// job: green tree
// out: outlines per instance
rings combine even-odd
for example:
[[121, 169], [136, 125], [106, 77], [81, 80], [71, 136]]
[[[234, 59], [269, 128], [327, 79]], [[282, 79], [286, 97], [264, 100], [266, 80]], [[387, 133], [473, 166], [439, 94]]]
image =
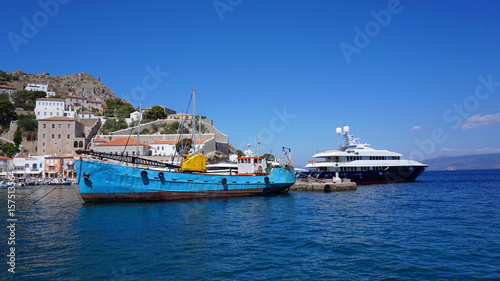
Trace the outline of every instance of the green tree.
[[265, 154], [261, 157], [271, 160], [275, 159], [275, 156], [271, 154], [267, 153]]
[[121, 118], [127, 118], [129, 117], [131, 113], [135, 111], [134, 107], [129, 103], [124, 100], [117, 98], [108, 98], [106, 101], [106, 105], [108, 109], [105, 112], [105, 116], [111, 116], [109, 117], [115, 116]]
[[36, 104], [36, 99], [40, 98], [44, 98], [46, 97], [46, 93], [42, 91], [33, 91], [21, 90], [13, 93], [12, 93], [11, 97], [14, 103], [17, 107], [20, 107], [26, 110], [32, 110], [35, 108]]
[[10, 121], [15, 120], [17, 119], [17, 115], [15, 111], [15, 105], [8, 101], [2, 100], [0, 100], [0, 125], [4, 127], [8, 127], [10, 125]]
[[21, 114], [18, 119], [18, 127], [23, 131], [37, 131], [38, 129], [38, 121], [36, 120], [36, 116], [33, 114], [27, 113], [29, 114]]
[[11, 143], [0, 143], [0, 149], [2, 154], [7, 157], [13, 157], [15, 154], [16, 153], [20, 150]]
[[191, 139], [189, 138], [184, 138], [181, 144], [180, 140], [177, 144], [176, 142], [176, 151], [180, 154], [182, 149], [184, 153], [187, 153], [191, 147]]
[[237, 151], [236, 149], [236, 153], [238, 157], [243, 157], [245, 155], [244, 152], [238, 149]]
[[19, 146], [22, 141], [22, 133], [19, 127], [18, 127], [14, 133], [14, 135], [13, 140], [16, 146], [16, 147], [20, 147]]
[[9, 94], [7, 93], [0, 93], [0, 100], [10, 101], [9, 98]]
[[153, 120], [164, 119], [168, 116], [167, 115], [162, 107], [158, 106], [153, 106], [152, 108], [145, 112], [145, 118]]

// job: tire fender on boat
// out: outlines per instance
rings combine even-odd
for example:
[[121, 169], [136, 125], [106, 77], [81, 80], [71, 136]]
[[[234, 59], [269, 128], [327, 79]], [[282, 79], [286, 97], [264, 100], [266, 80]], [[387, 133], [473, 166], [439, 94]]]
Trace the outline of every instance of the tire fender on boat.
[[268, 183], [270, 182], [268, 181], [270, 181], [268, 177], [266, 176], [264, 179], [265, 182]]
[[224, 177], [221, 181], [222, 184], [225, 185], [227, 184], [227, 179], [225, 178]]
[[141, 177], [147, 177], [147, 172], [146, 171], [142, 171], [141, 173]]
[[163, 172], [159, 172], [158, 175], [159, 178], [164, 178], [164, 173]]

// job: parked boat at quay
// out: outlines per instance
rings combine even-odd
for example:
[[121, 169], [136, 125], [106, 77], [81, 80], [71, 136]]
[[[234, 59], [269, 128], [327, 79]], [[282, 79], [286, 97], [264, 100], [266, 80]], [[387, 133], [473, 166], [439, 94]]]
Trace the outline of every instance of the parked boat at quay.
[[281, 167], [273, 167], [267, 164], [264, 158], [256, 157], [246, 157], [238, 159], [238, 172], [233, 175], [215, 175], [206, 173], [206, 157], [202, 155], [185, 155], [180, 167], [165, 163], [148, 160], [139, 157], [115, 155], [88, 151], [78, 152], [87, 155], [87, 157], [80, 157], [75, 163], [78, 174], [79, 188], [82, 199], [87, 202], [92, 201], [149, 201], [217, 197], [227, 197], [250, 196], [269, 194], [284, 192], [295, 183], [295, 173], [291, 161], [286, 161]]
[[340, 178], [346, 178], [358, 184], [388, 183], [413, 181], [429, 166], [416, 161], [401, 159], [402, 155], [397, 153], [386, 150], [378, 150], [371, 148], [369, 144], [359, 142], [359, 138], [355, 138], [350, 134], [350, 128], [344, 125], [343, 130], [340, 127], [336, 129], [336, 134], [344, 136], [345, 144], [340, 146], [339, 149], [323, 151], [313, 155], [313, 162], [305, 166], [311, 171], [304, 173], [300, 173], [298, 177], [329, 178], [335, 177], [335, 172], [338, 171]]

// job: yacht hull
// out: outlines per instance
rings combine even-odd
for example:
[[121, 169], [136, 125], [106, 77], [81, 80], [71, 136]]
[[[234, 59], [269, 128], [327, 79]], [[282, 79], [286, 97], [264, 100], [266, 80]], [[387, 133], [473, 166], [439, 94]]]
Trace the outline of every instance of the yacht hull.
[[[389, 167], [383, 170], [354, 171], [345, 171], [339, 172], [339, 177], [342, 179], [349, 179], [357, 184], [372, 184], [387, 183], [410, 182], [415, 181], [418, 176], [428, 167], [426, 166], [398, 166], [396, 167]], [[335, 172], [312, 172], [308, 173], [300, 173], [299, 178], [309, 177], [318, 178], [331, 178], [335, 177]]]

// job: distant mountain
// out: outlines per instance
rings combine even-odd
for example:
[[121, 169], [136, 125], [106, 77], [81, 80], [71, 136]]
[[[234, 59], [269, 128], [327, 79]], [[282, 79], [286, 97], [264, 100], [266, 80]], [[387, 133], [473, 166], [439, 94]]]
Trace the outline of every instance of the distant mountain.
[[445, 170], [449, 167], [454, 167], [460, 170], [485, 169], [500, 169], [500, 153], [496, 153], [494, 154], [480, 154], [459, 156], [449, 157], [440, 157], [427, 160], [423, 162], [429, 164], [428, 170]]
[[48, 84], [48, 89], [63, 97], [67, 95], [74, 95], [83, 96], [93, 100], [104, 101], [109, 98], [116, 98], [112, 90], [102, 83], [99, 78], [96, 78], [84, 72], [70, 75], [60, 76], [51, 76], [46, 72], [38, 74], [32, 74], [26, 73], [21, 70], [17, 70], [15, 71], [7, 72], [7, 74], [18, 76], [19, 80], [9, 83], [18, 90], [24, 89], [28, 82]]

